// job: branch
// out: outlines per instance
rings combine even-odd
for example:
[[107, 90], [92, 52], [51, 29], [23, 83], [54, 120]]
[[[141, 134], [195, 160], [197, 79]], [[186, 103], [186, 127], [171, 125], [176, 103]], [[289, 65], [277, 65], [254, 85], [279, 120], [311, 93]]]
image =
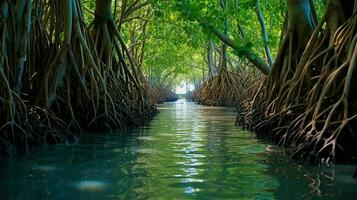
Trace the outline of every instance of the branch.
[[122, 23], [123, 24], [131, 21], [136, 19], [144, 21], [151, 21], [148, 19], [146, 19], [140, 16], [137, 16], [129, 18], [123, 20]]
[[[204, 22], [200, 21], [199, 22], [202, 27], [209, 29], [212, 33], [213, 33], [223, 42], [232, 48], [236, 50], [240, 50], [243, 48], [233, 40], [223, 33], [214, 27]], [[260, 71], [266, 75], [268, 75], [270, 71], [270, 68], [268, 64], [261, 58], [253, 52], [249, 51], [242, 51], [244, 56], [257, 67]]]
[[139, 2], [136, 2], [129, 8], [125, 11], [124, 18], [128, 17], [129, 16], [135, 11], [140, 9], [150, 4], [150, 1], [148, 1], [150, 0], [146, 1], [140, 4], [136, 4]]

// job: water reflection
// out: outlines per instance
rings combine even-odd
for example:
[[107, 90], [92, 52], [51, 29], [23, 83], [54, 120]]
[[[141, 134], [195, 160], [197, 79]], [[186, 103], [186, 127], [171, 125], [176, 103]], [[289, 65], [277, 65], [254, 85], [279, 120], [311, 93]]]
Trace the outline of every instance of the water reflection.
[[81, 145], [62, 145], [38, 149], [30, 155], [7, 160], [0, 166], [0, 199], [221, 199], [317, 199], [340, 198], [350, 199], [356, 196], [356, 180], [352, 178], [354, 166], [336, 166], [332, 174], [332, 167], [312, 167], [287, 160], [276, 147], [257, 140], [252, 133], [240, 131], [234, 124], [235, 115], [232, 109], [200, 106], [182, 101], [175, 103], [166, 104], [161, 107], [161, 112], [149, 127], [121, 134], [88, 135], [81, 139]]

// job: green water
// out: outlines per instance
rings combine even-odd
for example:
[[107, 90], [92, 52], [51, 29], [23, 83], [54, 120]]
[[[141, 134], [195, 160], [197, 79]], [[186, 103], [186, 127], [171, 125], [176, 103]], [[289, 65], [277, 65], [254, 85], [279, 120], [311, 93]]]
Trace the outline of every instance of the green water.
[[175, 103], [165, 104], [160, 107], [160, 113], [149, 127], [127, 133], [94, 135], [84, 136], [79, 145], [60, 145], [37, 149], [28, 155], [2, 161], [0, 165], [0, 199], [141, 199], [325, 199], [357, 199], [357, 181], [352, 178], [355, 166], [313, 167], [290, 161], [276, 147], [256, 139], [252, 133], [244, 132], [234, 126], [235, 113], [232, 109], [200, 106], [180, 100]]

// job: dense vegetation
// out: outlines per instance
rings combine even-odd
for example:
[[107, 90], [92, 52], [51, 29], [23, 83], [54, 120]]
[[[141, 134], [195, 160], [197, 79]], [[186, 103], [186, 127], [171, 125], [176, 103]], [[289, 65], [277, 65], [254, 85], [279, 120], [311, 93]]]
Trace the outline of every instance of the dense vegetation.
[[314, 160], [356, 162], [357, 144], [356, 58], [357, 50], [356, 22], [357, 2], [337, 0], [199, 0], [195, 1], [185, 0], [170, 1], [150, 0], [98, 0], [87, 1], [73, 0], [59, 1], [37, 0], [2, 0], [0, 4], [1, 17], [0, 26], [0, 146], [4, 153], [11, 154], [28, 149], [31, 145], [64, 142], [74, 140], [77, 132], [85, 132], [119, 130], [141, 126], [147, 123], [157, 112], [155, 104], [176, 99], [173, 89], [184, 82], [193, 84], [195, 90], [188, 95], [191, 100], [207, 105], [237, 106], [238, 112], [237, 123], [254, 131], [259, 135], [294, 150], [294, 155]]

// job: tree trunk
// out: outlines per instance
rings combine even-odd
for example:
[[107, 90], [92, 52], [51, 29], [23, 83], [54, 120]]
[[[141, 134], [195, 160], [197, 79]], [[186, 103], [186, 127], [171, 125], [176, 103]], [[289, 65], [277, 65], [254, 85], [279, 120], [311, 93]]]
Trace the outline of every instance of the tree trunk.
[[112, 9], [112, 0], [96, 0], [95, 13], [95, 20], [113, 20]]
[[[287, 24], [286, 30], [283, 30], [284, 36], [275, 62], [270, 73], [268, 78], [267, 89], [269, 92], [266, 93], [269, 104], [277, 98], [282, 95], [282, 93], [286, 92], [286, 88], [282, 88], [282, 84], [288, 81], [293, 77], [303, 52], [309, 41], [315, 27], [315, 23], [313, 17], [312, 11], [313, 9], [310, 4], [310, 0], [287, 0], [288, 9], [287, 13], [288, 13], [286, 20], [287, 20], [286, 25]], [[279, 103], [277, 103], [276, 107], [280, 107]]]
[[213, 54], [215, 49], [214, 45], [212, 41], [209, 41], [208, 44], [207, 53], [207, 57], [209, 72], [209, 76], [211, 80], [213, 80], [216, 74], [215, 63], [214, 59], [213, 58]]
[[264, 18], [260, 7], [260, 0], [257, 0], [256, 6], [257, 8], [257, 14], [258, 18], [261, 28], [263, 40], [265, 52], [267, 62], [271, 68], [272, 64], [273, 66], [274, 60], [273, 62], [273, 57], [270, 50], [268, 36], [266, 29]]

